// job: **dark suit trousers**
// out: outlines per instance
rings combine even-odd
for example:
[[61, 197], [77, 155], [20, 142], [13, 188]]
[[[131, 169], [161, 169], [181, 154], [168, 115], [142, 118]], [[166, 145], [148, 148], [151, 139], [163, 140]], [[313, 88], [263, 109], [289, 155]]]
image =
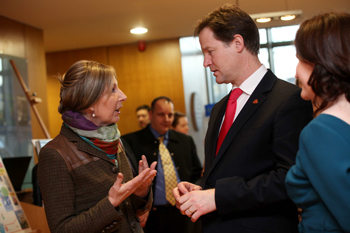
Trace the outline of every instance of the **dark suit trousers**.
[[181, 214], [179, 209], [173, 206], [166, 207], [163, 206], [159, 207], [154, 207], [152, 208], [148, 219], [146, 225], [144, 229], [146, 233], [198, 233], [202, 232], [201, 229], [201, 225], [200, 221], [195, 222], [197, 223], [192, 223], [189, 217]]

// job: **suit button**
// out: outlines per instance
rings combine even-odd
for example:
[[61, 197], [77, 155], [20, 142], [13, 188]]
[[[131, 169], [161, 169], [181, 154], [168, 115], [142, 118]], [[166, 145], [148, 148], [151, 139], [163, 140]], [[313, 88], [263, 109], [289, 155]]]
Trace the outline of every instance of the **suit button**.
[[136, 226], [137, 226], [135, 222], [132, 222], [131, 224], [132, 228], [136, 228]]
[[112, 170], [113, 173], [117, 173], [118, 172], [118, 168], [117, 167], [113, 167]]
[[180, 169], [178, 165], [176, 168], [178, 171]]
[[107, 230], [111, 229], [109, 228], [111, 227], [106, 227]]
[[113, 225], [117, 225], [117, 222], [113, 222]]
[[158, 141], [154, 141], [155, 144], [159, 142]]
[[158, 154], [156, 153], [152, 154], [155, 156]]

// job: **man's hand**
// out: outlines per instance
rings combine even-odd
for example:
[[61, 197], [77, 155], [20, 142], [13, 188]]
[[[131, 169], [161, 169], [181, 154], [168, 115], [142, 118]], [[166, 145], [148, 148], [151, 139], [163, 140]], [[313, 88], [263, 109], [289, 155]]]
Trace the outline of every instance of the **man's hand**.
[[182, 182], [177, 185], [179, 186], [172, 191], [176, 200], [176, 205], [180, 210], [182, 214], [191, 217], [191, 222], [196, 222], [200, 216], [207, 214], [216, 210], [215, 197], [215, 189], [201, 190], [201, 187], [187, 182]]

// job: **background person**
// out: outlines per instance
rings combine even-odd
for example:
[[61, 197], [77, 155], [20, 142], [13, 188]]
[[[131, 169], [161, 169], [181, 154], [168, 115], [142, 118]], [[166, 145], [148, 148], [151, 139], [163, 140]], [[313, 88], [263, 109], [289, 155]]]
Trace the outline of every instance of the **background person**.
[[44, 146], [40, 152], [38, 170], [38, 176], [49, 227], [52, 233], [75, 232], [143, 232], [136, 214], [141, 214], [151, 207], [152, 195], [150, 191], [150, 186], [156, 174], [154, 162], [149, 169], [144, 155], [139, 162], [139, 175], [133, 178], [132, 171], [122, 145], [119, 139], [120, 133], [116, 124], [119, 120], [121, 105], [127, 98], [123, 92], [119, 89], [114, 68], [92, 61], [82, 61], [75, 62], [60, 79], [61, 85], [61, 99], [59, 109], [64, 122], [59, 135]]
[[301, 129], [312, 119], [312, 110], [311, 103], [300, 99], [300, 88], [277, 78], [271, 71], [265, 68], [258, 59], [259, 45], [259, 33], [256, 24], [248, 14], [236, 6], [228, 4], [214, 11], [199, 22], [194, 32], [198, 36], [204, 56], [204, 66], [210, 68], [216, 78], [217, 83], [232, 83], [233, 90], [213, 107], [211, 113], [205, 140], [205, 170], [202, 178], [199, 182], [200, 186], [186, 182], [180, 183], [174, 191], [179, 209], [194, 221], [201, 217], [203, 232], [237, 232], [241, 233], [272, 232], [298, 232], [297, 226], [298, 222], [297, 208], [287, 195], [284, 181], [288, 170], [294, 163], [298, 147], [298, 140]]
[[139, 125], [141, 129], [145, 128], [150, 122], [149, 115], [150, 107], [147, 105], [140, 105], [136, 110], [136, 114]]
[[[122, 140], [127, 142], [133, 150], [133, 154], [136, 156], [136, 160], [140, 159], [142, 155], [146, 155], [148, 162], [151, 163], [158, 161], [157, 166], [157, 176], [152, 187], [154, 192], [154, 202], [145, 227], [146, 233], [193, 233], [201, 225], [192, 223], [188, 217], [181, 214], [175, 206], [175, 200], [172, 194], [172, 189], [181, 181], [185, 181], [196, 182], [200, 177], [202, 168], [196, 151], [196, 147], [192, 138], [188, 136], [170, 129], [172, 123], [174, 118], [174, 106], [171, 99], [165, 96], [161, 96], [156, 98], [152, 101], [150, 115], [151, 123], [144, 129], [128, 134], [122, 136]], [[166, 147], [168, 161], [163, 161], [164, 158], [160, 151], [165, 151], [163, 147]], [[173, 178], [174, 182], [167, 189], [167, 179]]]
[[306, 100], [311, 100], [315, 109], [315, 117], [303, 130], [300, 137], [300, 148], [296, 159], [296, 163], [289, 171], [286, 178], [286, 185], [288, 194], [297, 205], [302, 208], [301, 221], [299, 228], [300, 232], [350, 232], [350, 203], [349, 199], [350, 191], [350, 67], [350, 13], [324, 13], [316, 16], [302, 23], [296, 35], [295, 42], [297, 57], [299, 61], [296, 71], [296, 77], [302, 84], [301, 97]]
[[172, 124], [171, 129], [172, 129], [178, 132], [188, 135], [189, 128], [188, 123], [188, 119], [186, 115], [182, 113], [175, 111], [174, 116], [174, 120]]

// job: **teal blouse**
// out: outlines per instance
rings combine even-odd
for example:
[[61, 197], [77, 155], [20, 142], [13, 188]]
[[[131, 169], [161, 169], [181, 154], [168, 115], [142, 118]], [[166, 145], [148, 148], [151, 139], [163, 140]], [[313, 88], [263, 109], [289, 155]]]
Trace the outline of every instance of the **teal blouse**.
[[289, 197], [303, 210], [301, 215], [302, 220], [299, 226], [300, 233], [329, 232], [335, 233], [342, 232], [350, 232], [350, 125], [336, 117], [325, 114], [321, 114], [309, 123], [303, 130], [300, 136], [299, 147], [299, 151], [296, 158], [296, 163], [289, 171], [286, 178], [286, 186]]

